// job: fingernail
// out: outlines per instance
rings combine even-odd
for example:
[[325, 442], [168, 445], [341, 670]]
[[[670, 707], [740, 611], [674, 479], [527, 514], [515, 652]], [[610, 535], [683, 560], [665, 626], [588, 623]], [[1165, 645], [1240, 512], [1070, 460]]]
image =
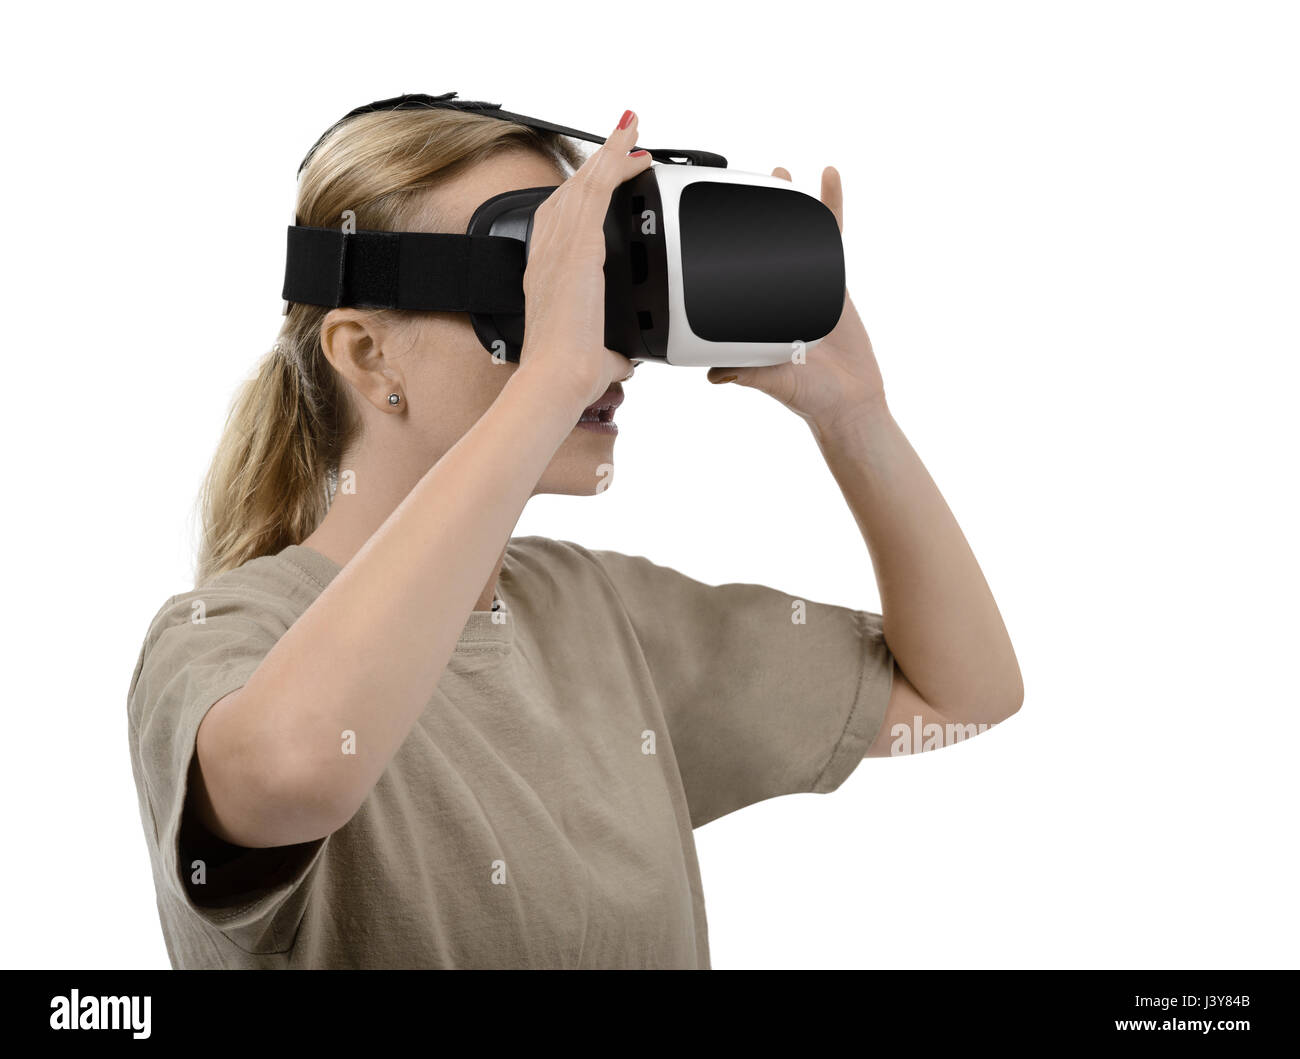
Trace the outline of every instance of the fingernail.
[[649, 152], [646, 150], [642, 149], [640, 150], [634, 151], [629, 154], [629, 157], [638, 157], [647, 155]]
[[629, 109], [624, 112], [617, 127], [620, 130], [626, 129], [631, 123], [635, 116], [634, 112]]
[[722, 384], [732, 382], [737, 380], [738, 376], [733, 374], [722, 377], [715, 380], [715, 384]]

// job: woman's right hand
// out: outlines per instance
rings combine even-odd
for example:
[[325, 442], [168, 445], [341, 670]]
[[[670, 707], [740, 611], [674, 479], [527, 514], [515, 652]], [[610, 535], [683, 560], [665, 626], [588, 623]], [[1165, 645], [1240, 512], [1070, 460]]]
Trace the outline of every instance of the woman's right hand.
[[523, 286], [525, 297], [525, 334], [518, 371], [541, 379], [549, 386], [556, 386], [572, 403], [575, 416], [633, 370], [629, 359], [604, 347], [605, 253], [604, 223], [614, 188], [652, 165], [648, 152], [627, 153], [636, 144], [637, 116], [629, 109], [606, 141], [535, 210]]

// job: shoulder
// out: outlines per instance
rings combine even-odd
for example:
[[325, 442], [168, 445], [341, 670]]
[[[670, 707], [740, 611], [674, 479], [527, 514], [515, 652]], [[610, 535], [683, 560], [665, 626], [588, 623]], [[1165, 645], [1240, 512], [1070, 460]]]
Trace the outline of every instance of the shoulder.
[[178, 625], [203, 624], [200, 619], [239, 620], [275, 623], [293, 619], [323, 588], [310, 571], [297, 564], [285, 553], [257, 558], [169, 598], [158, 610], [151, 620], [145, 643], [146, 648], [165, 631]]
[[709, 585], [643, 556], [609, 549], [593, 548], [571, 541], [537, 536], [511, 538], [507, 553], [512, 576], [563, 578], [566, 586], [588, 588], [617, 597], [625, 606], [640, 597], [667, 603], [665, 596], [682, 596], [711, 590]]
[[506, 560], [515, 569], [567, 568], [574, 571], [585, 570], [592, 565], [591, 550], [575, 542], [543, 536], [530, 535], [511, 537], [507, 544]]
[[310, 570], [301, 566], [283, 552], [255, 559], [167, 599], [149, 620], [128, 693], [132, 699], [143, 674], [156, 678], [163, 671], [172, 672], [191, 662], [250, 655], [268, 650], [324, 588]]
[[572, 541], [541, 536], [511, 537], [507, 549], [507, 557], [514, 568], [529, 570], [547, 569], [603, 578], [615, 577], [620, 570], [640, 567], [666, 570], [645, 557], [607, 549], [592, 548]]

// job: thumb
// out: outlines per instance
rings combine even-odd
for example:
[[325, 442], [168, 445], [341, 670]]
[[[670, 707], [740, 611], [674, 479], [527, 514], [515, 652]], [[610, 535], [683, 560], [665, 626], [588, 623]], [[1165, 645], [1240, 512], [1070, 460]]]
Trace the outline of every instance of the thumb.
[[710, 367], [707, 374], [708, 381], [715, 384], [734, 383], [745, 386], [749, 380], [747, 374], [751, 369], [740, 367]]

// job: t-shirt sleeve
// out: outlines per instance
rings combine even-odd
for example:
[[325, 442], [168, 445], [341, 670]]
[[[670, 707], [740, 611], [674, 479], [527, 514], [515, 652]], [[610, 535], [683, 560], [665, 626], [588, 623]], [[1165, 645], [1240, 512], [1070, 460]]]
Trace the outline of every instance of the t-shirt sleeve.
[[228, 693], [242, 687], [291, 621], [272, 605], [234, 591], [209, 588], [174, 597], [159, 611], [149, 630], [129, 689], [128, 716], [133, 768], [160, 898], [172, 897], [183, 909], [222, 931], [232, 941], [249, 952], [285, 952], [301, 918], [313, 869], [327, 840], [256, 850], [226, 843], [206, 830], [185, 804], [196, 760], [195, 741], [199, 725], [211, 706]]
[[893, 659], [884, 639], [880, 614], [801, 599], [760, 584], [707, 585], [646, 559], [608, 551], [591, 552], [610, 579], [632, 623], [662, 705], [695, 828], [744, 806], [780, 795], [805, 792], [826, 793], [837, 789], [863, 758], [882, 725], [893, 682]]

